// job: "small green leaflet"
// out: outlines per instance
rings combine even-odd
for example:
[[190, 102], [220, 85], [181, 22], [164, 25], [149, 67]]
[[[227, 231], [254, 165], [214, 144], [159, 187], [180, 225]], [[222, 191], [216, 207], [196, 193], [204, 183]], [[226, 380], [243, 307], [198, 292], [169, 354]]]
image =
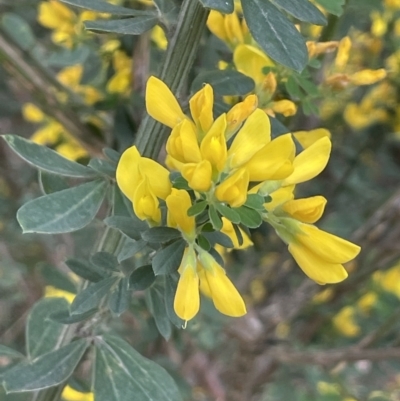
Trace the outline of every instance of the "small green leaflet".
[[3, 137], [9, 146], [22, 158], [29, 163], [38, 168], [55, 174], [72, 177], [83, 178], [92, 178], [97, 176], [97, 173], [91, 169], [87, 167], [67, 159], [56, 152], [44, 146], [39, 145], [16, 135], [3, 135]]
[[267, 0], [241, 0], [244, 17], [251, 33], [256, 41], [269, 56], [277, 62], [296, 71], [300, 72], [304, 69], [308, 61], [308, 53], [304, 38], [302, 36], [295, 27], [279, 10], [274, 4]]
[[234, 10], [234, 0], [200, 0], [200, 3], [206, 8], [208, 8], [216, 10], [221, 12], [225, 14], [231, 14]]
[[146, 292], [146, 301], [149, 309], [155, 321], [158, 330], [161, 335], [167, 340], [171, 337], [172, 331], [171, 323], [169, 319], [164, 298], [164, 288], [158, 285], [154, 285], [149, 288]]
[[187, 244], [184, 240], [178, 240], [160, 250], [156, 253], [152, 261], [152, 264], [155, 275], [169, 274], [177, 271], [181, 263], [184, 251]]
[[296, 3], [292, 0], [273, 0], [274, 3], [285, 10], [288, 13], [294, 17], [302, 21], [307, 22], [318, 25], [326, 25], [326, 19], [322, 12], [308, 0], [296, 0]]
[[142, 356], [126, 342], [117, 336], [105, 335], [96, 339], [96, 351], [94, 381], [95, 401], [182, 401], [182, 397], [175, 383], [168, 373], [160, 366]]
[[1, 24], [3, 28], [12, 39], [24, 50], [31, 50], [35, 46], [36, 40], [31, 28], [29, 24], [25, 20], [15, 13], [8, 12], [4, 13], [1, 19]]
[[141, 233], [142, 239], [148, 242], [160, 243], [164, 243], [181, 237], [182, 236], [180, 231], [176, 229], [169, 227], [153, 227]]
[[341, 16], [343, 12], [343, 8], [345, 4], [345, 0], [317, 0], [315, 1], [319, 4], [328, 11], [328, 12], [337, 16]]
[[90, 223], [95, 217], [102, 203], [106, 193], [108, 182], [101, 180], [97, 180], [92, 182], [87, 183], [35, 199], [23, 205], [17, 212], [17, 219], [22, 228], [24, 233], [28, 233], [32, 232], [50, 234], [63, 233], [75, 231], [84, 227]]
[[103, 13], [108, 13], [114, 15], [125, 15], [130, 16], [145, 15], [154, 14], [150, 11], [144, 11], [132, 9], [111, 4], [103, 0], [59, 0], [64, 3], [69, 4], [74, 6], [91, 10]]
[[7, 393], [31, 391], [39, 390], [54, 386], [63, 382], [69, 378], [81, 359], [88, 345], [87, 339], [80, 339], [69, 344], [61, 348], [43, 355], [35, 359], [30, 363], [23, 361], [6, 372], [3, 376], [4, 386]]
[[84, 24], [86, 29], [89, 30], [99, 32], [108, 32], [131, 35], [139, 35], [153, 28], [157, 24], [158, 20], [156, 17], [150, 16], [142, 16], [144, 17], [139, 17], [123, 19], [113, 20], [85, 21]]

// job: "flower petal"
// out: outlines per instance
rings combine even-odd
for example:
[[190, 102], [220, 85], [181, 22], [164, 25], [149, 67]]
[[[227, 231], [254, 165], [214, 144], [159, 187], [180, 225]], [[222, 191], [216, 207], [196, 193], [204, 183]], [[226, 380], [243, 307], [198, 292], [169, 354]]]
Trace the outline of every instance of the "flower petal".
[[282, 206], [282, 210], [290, 215], [294, 218], [302, 222], [307, 223], [314, 223], [320, 219], [324, 211], [327, 200], [322, 196], [315, 196], [313, 197], [290, 200]]
[[165, 83], [159, 79], [151, 75], [147, 83], [146, 90], [146, 108], [149, 115], [163, 124], [173, 128], [182, 121], [187, 118], [174, 95]]
[[329, 263], [314, 253], [309, 249], [300, 244], [290, 243], [289, 246], [289, 251], [305, 274], [311, 279], [315, 281], [319, 284], [336, 283], [340, 282], [347, 278], [348, 274], [341, 264]]
[[327, 137], [323, 137], [303, 151], [295, 158], [293, 162], [294, 172], [284, 180], [283, 185], [288, 185], [295, 184], [310, 180], [323, 171], [328, 162], [331, 150], [331, 140]]
[[189, 103], [192, 116], [195, 123], [198, 129], [205, 133], [210, 129], [212, 124], [214, 120], [213, 115], [213, 108], [214, 100], [213, 89], [211, 85], [207, 84], [191, 98]]
[[133, 201], [134, 195], [137, 187], [141, 179], [140, 173], [138, 168], [139, 162], [141, 157], [138, 150], [137, 150], [136, 146], [132, 146], [124, 151], [119, 161], [116, 172], [116, 179], [118, 186], [124, 194], [129, 200]]
[[188, 216], [187, 211], [192, 205], [190, 197], [187, 191], [184, 190], [172, 189], [172, 193], [166, 198], [166, 202], [168, 209], [168, 226], [175, 227], [179, 228], [181, 231], [190, 236], [195, 236], [195, 218], [192, 216]]

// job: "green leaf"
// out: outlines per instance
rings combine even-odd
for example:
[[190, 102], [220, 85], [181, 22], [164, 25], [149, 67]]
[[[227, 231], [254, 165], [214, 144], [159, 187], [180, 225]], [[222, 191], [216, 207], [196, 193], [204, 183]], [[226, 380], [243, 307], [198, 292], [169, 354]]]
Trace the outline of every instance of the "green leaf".
[[148, 226], [146, 222], [142, 221], [135, 217], [119, 216], [110, 216], [103, 221], [108, 226], [117, 229], [127, 236], [133, 239], [137, 240], [141, 240], [141, 232], [147, 230]]
[[111, 4], [103, 0], [59, 0], [64, 3], [72, 5], [78, 7], [95, 11], [103, 13], [108, 13], [114, 15], [123, 15], [132, 16], [141, 15], [145, 15], [154, 14], [150, 11], [144, 11], [132, 9]]
[[153, 28], [157, 23], [158, 19], [152, 16], [142, 16], [144, 17], [126, 18], [128, 19], [110, 20], [86, 21], [84, 23], [86, 29], [97, 32], [108, 32], [131, 35], [139, 35]]
[[86, 261], [77, 259], [69, 259], [65, 262], [72, 272], [73, 272], [79, 276], [91, 282], [96, 282], [100, 281], [107, 276], [104, 271]]
[[103, 148], [103, 154], [112, 162], [116, 164], [118, 164], [121, 154], [117, 151], [113, 149], [109, 148]]
[[78, 230], [89, 224], [95, 217], [102, 203], [106, 193], [108, 182], [101, 180], [97, 180], [92, 182], [87, 183], [35, 199], [23, 205], [17, 212], [17, 219], [25, 234], [32, 232], [49, 234], [64, 233]]
[[63, 273], [56, 267], [49, 264], [45, 262], [41, 262], [36, 265], [41, 275], [44, 279], [47, 284], [55, 287], [64, 291], [72, 293], [76, 293], [77, 289], [74, 281], [72, 281], [68, 275]]
[[54, 350], [60, 346], [60, 338], [65, 329], [63, 325], [53, 321], [49, 317], [53, 314], [59, 312], [68, 310], [69, 304], [64, 298], [43, 298], [36, 303], [29, 314], [26, 325], [26, 346], [28, 357], [32, 359]]
[[217, 210], [218, 210], [220, 214], [232, 222], [237, 224], [240, 222], [240, 218], [236, 211], [231, 208], [230, 207], [220, 203], [217, 203], [215, 206]]
[[176, 315], [174, 308], [174, 300], [177, 288], [179, 278], [179, 274], [175, 273], [176, 274], [168, 275], [164, 276], [164, 300], [166, 307], [167, 313], [170, 320], [177, 328], [182, 328], [185, 322]]
[[323, 13], [315, 6], [308, 0], [297, 0], [294, 3], [293, 0], [273, 0], [274, 3], [285, 10], [288, 13], [294, 17], [302, 21], [307, 22], [318, 25], [326, 25], [327, 21]]
[[200, 247], [205, 250], [208, 251], [211, 249], [211, 245], [207, 238], [203, 235], [201, 234], [197, 236], [197, 241]]
[[111, 163], [108, 160], [95, 158], [91, 159], [87, 166], [91, 168], [94, 170], [98, 173], [105, 176], [115, 179], [116, 169], [116, 168], [115, 164]]
[[105, 335], [96, 339], [96, 351], [94, 381], [95, 401], [182, 401], [182, 398], [174, 381], [164, 369], [155, 363], [143, 357], [126, 342], [120, 338], [116, 336]]
[[343, 8], [345, 4], [345, 0], [316, 0], [316, 2], [322, 6], [325, 10], [332, 14], [339, 16], [341, 16], [344, 10]]
[[300, 98], [302, 97], [302, 93], [300, 88], [296, 81], [292, 75], [290, 75], [285, 83], [285, 87], [287, 91], [292, 98]]
[[146, 247], [147, 243], [146, 241], [142, 240], [135, 241], [127, 237], [125, 237], [125, 241], [118, 255], [118, 262], [120, 263], [130, 258], [140, 251], [144, 248]]
[[135, 269], [132, 273], [129, 278], [129, 287], [135, 291], [139, 291], [144, 290], [151, 286], [154, 282], [156, 277], [155, 276], [151, 265], [144, 265], [146, 266], [141, 266]]
[[20, 359], [25, 358], [25, 356], [19, 352], [8, 347], [4, 345], [0, 344], [0, 357], [4, 357], [8, 359]]
[[90, 52], [90, 48], [85, 45], [81, 44], [73, 49], [69, 49], [65, 48], [58, 51], [52, 52], [49, 56], [45, 61], [46, 65], [57, 67], [64, 67], [79, 64], [84, 64], [89, 56]]
[[79, 293], [75, 298], [71, 305], [70, 310], [71, 315], [77, 315], [82, 314], [90, 310], [97, 308], [99, 304], [105, 295], [109, 292], [116, 282], [117, 282], [118, 278], [114, 277], [103, 279], [103, 280], [99, 282], [94, 284], [90, 284], [87, 288]]
[[189, 208], [187, 212], [188, 216], [195, 216], [203, 212], [207, 206], [208, 202], [204, 200], [195, 203]]
[[254, 38], [264, 51], [273, 59], [277, 62], [285, 66], [300, 72], [306, 65], [308, 61], [308, 53], [304, 38], [302, 36], [295, 27], [270, 1], [264, 0], [241, 0], [244, 16], [250, 31]]
[[129, 290], [129, 278], [124, 278], [119, 281], [118, 285], [111, 294], [108, 304], [111, 311], [117, 316], [119, 316], [128, 309], [130, 304], [131, 298], [131, 294]]
[[307, 79], [304, 78], [300, 76], [298, 76], [294, 79], [296, 79], [298, 84], [302, 87], [307, 94], [312, 95], [314, 96], [319, 94], [319, 91], [318, 86], [313, 83]]
[[216, 10], [226, 14], [231, 14], [234, 10], [234, 1], [232, 0], [200, 0], [200, 4], [201, 2], [205, 8], [208, 8]]
[[64, 178], [54, 174], [41, 170], [39, 170], [39, 184], [44, 195], [49, 194], [70, 188], [67, 182]]
[[69, 378], [81, 359], [88, 345], [87, 339], [80, 339], [69, 344], [61, 348], [43, 355], [35, 359], [30, 363], [22, 362], [5, 373], [3, 377], [6, 393], [21, 392], [39, 390], [54, 386], [63, 382]]
[[256, 194], [249, 194], [247, 197], [245, 204], [245, 206], [251, 209], [253, 209], [263, 211], [265, 210], [264, 205], [265, 201], [263, 196]]
[[114, 271], [119, 271], [117, 267], [119, 263], [118, 262], [117, 258], [113, 254], [106, 252], [102, 251], [104, 252], [98, 252], [92, 255], [90, 259], [91, 263], [95, 266], [99, 268], [99, 270], [103, 270], [106, 274], [111, 272]]
[[213, 227], [216, 231], [220, 231], [222, 228], [223, 224], [221, 219], [214, 205], [210, 205], [208, 212], [210, 221]]
[[178, 240], [164, 248], [158, 251], [155, 255], [152, 261], [153, 270], [156, 276], [157, 275], [169, 274], [177, 271], [181, 263], [184, 251], [186, 246], [186, 242], [182, 240]]
[[148, 242], [163, 243], [176, 239], [183, 237], [180, 231], [174, 228], [168, 227], [153, 227], [141, 233], [143, 239]]
[[230, 238], [230, 237], [225, 234], [221, 232], [213, 231], [215, 232], [203, 232], [203, 236], [208, 240], [211, 245], [212, 246], [213, 246], [218, 243], [224, 247], [228, 248], [232, 248], [235, 246]]
[[175, 14], [175, 11], [177, 11], [177, 7], [174, 1], [175, 0], [154, 0], [154, 3], [157, 8], [160, 12], [160, 13], [168, 16], [168, 18]]
[[254, 90], [255, 84], [253, 79], [235, 70], [215, 70], [213, 71], [209, 71], [203, 72], [196, 77], [193, 82], [191, 88], [191, 92], [196, 92], [201, 89], [206, 82], [211, 85], [216, 93], [222, 96], [234, 96], [238, 95], [243, 96]]
[[241, 223], [247, 227], [251, 228], [255, 228], [259, 227], [262, 223], [262, 218], [259, 212], [253, 209], [251, 209], [245, 206], [243, 206], [234, 209], [240, 214]]
[[81, 314], [70, 315], [69, 311], [63, 311], [55, 313], [50, 315], [50, 319], [60, 323], [64, 325], [69, 324], [73, 324], [78, 322], [85, 321], [92, 317], [98, 312], [98, 308], [95, 308]]
[[29, 163], [38, 168], [58, 175], [81, 178], [90, 178], [98, 176], [92, 169], [65, 158], [56, 152], [44, 146], [35, 143], [15, 135], [4, 135], [2, 136], [10, 147], [22, 158]]
[[191, 189], [188, 184], [188, 181], [181, 176], [180, 173], [172, 172], [174, 173], [170, 173], [170, 179], [173, 187], [177, 189], [180, 189], [191, 190]]
[[158, 330], [161, 335], [168, 341], [172, 333], [171, 323], [168, 316], [164, 299], [163, 289], [159, 285], [155, 285], [150, 287], [146, 292], [146, 299], [148, 307], [150, 311], [153, 316]]
[[239, 246], [241, 246], [243, 243], [243, 236], [241, 231], [239, 227], [235, 224], [233, 226], [236, 236], [237, 237]]
[[15, 13], [8, 12], [3, 14], [1, 21], [1, 25], [8, 35], [25, 51], [30, 50], [35, 46], [36, 40], [34, 35], [29, 24], [25, 20]]

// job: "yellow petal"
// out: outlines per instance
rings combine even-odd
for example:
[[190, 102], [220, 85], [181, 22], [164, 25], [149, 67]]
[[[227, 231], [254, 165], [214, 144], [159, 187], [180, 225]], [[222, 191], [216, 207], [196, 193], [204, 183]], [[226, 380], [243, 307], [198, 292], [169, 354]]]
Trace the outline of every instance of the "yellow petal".
[[227, 157], [227, 148], [225, 139], [226, 121], [226, 115], [222, 114], [214, 123], [202, 141], [200, 147], [201, 153], [203, 158], [209, 161], [213, 167], [220, 171], [224, 168]]
[[171, 183], [169, 177], [169, 171], [164, 167], [155, 161], [149, 158], [141, 157], [139, 161], [139, 171], [142, 176], [146, 176], [148, 178], [150, 187], [155, 196], [165, 200], [167, 196], [171, 193]]
[[233, 141], [228, 153], [231, 168], [236, 168], [242, 165], [252, 158], [255, 154], [258, 151], [265, 145], [270, 142], [271, 136], [271, 128], [268, 116], [260, 109], [256, 109], [248, 118], [243, 126], [237, 134]]
[[182, 319], [186, 321], [190, 320], [198, 313], [200, 305], [199, 286], [199, 278], [196, 271], [196, 265], [192, 262], [195, 261], [195, 256], [193, 256], [191, 248], [188, 248], [188, 251], [186, 251], [180, 268], [179, 267], [180, 276], [174, 300], [174, 309], [177, 315]]
[[212, 85], [207, 84], [191, 98], [189, 103], [192, 117], [195, 123], [199, 130], [205, 133], [210, 129], [214, 120], [213, 115], [213, 109], [214, 99]]
[[255, 81], [256, 85], [260, 85], [263, 81], [266, 74], [263, 72], [263, 68], [274, 65], [272, 61], [260, 50], [252, 46], [248, 45], [241, 44], [236, 47], [233, 58], [234, 59], [234, 63], [238, 71], [250, 77]]
[[340, 264], [329, 263], [314, 253], [309, 249], [300, 244], [290, 243], [288, 249], [300, 267], [307, 276], [319, 284], [336, 283], [340, 282], [347, 278], [348, 274], [342, 265]]
[[256, 110], [258, 103], [258, 99], [256, 95], [249, 95], [243, 101], [238, 103], [230, 109], [227, 115], [227, 121], [226, 140], [229, 140], [237, 131], [243, 122]]
[[294, 192], [295, 185], [290, 185], [292, 186], [288, 186], [280, 188], [270, 194], [272, 201], [264, 204], [264, 208], [265, 207], [267, 211], [272, 211], [283, 204], [293, 199], [294, 197], [293, 190]]
[[214, 304], [217, 310], [226, 315], [234, 317], [240, 317], [247, 313], [243, 299], [233, 284], [226, 275], [224, 270], [210, 255], [204, 252], [199, 255], [201, 262], [206, 261], [207, 267], [203, 267], [204, 271], [204, 278], [206, 282], [206, 287], [209, 291]]
[[37, 123], [42, 121], [45, 117], [45, 115], [37, 106], [32, 103], [25, 103], [22, 107], [22, 112], [24, 119], [28, 121]]
[[292, 217], [302, 222], [307, 223], [314, 223], [320, 219], [324, 211], [327, 200], [322, 196], [316, 196], [312, 197], [299, 199], [290, 200], [282, 206], [282, 210], [289, 214]]
[[146, 108], [149, 115], [156, 120], [169, 127], [173, 128], [182, 121], [187, 118], [183, 112], [178, 102], [173, 94], [165, 83], [159, 79], [151, 75], [147, 83], [146, 90]]
[[197, 141], [196, 130], [194, 123], [188, 120], [184, 120], [179, 124], [174, 127], [167, 141], [166, 148], [168, 154], [175, 159], [183, 163], [199, 163], [202, 159], [199, 146]]
[[295, 115], [297, 111], [297, 107], [295, 103], [287, 99], [282, 99], [284, 100], [274, 101], [271, 106], [272, 110], [276, 113], [282, 114], [283, 116], [287, 117]]
[[278, 137], [266, 145], [255, 154], [244, 166], [249, 172], [250, 181], [281, 180], [291, 175], [294, 170], [291, 159], [295, 151], [295, 145], [291, 137], [291, 134], [286, 134]]
[[66, 299], [69, 303], [72, 303], [76, 295], [76, 294], [65, 291], [60, 289], [53, 286], [46, 286], [45, 289], [44, 297], [49, 298], [51, 297], [62, 298]]
[[232, 224], [229, 220], [224, 217], [222, 217], [223, 226], [221, 230], [221, 232], [228, 236], [231, 239], [234, 246], [234, 249], [245, 249], [253, 245], [253, 243], [246, 233], [242, 230], [239, 227], [240, 233], [241, 231], [243, 241], [241, 245], [239, 245], [238, 237], [237, 236]]
[[204, 160], [199, 163], [188, 163], [182, 166], [181, 171], [183, 177], [188, 181], [188, 185], [194, 190], [200, 192], [206, 192], [210, 189], [212, 182], [212, 168], [211, 164], [208, 160]]
[[225, 30], [229, 41], [231, 45], [235, 46], [236, 45], [244, 42], [244, 38], [240, 22], [238, 16], [236, 12], [234, 12], [230, 14], [226, 14], [224, 20]]
[[161, 221], [161, 212], [159, 208], [159, 202], [157, 198], [151, 190], [148, 178], [144, 177], [141, 182], [137, 185], [135, 193], [132, 201], [134, 210], [137, 217], [142, 220], [148, 220], [153, 223], [159, 224]]
[[242, 168], [237, 170], [220, 184], [216, 187], [215, 194], [219, 201], [228, 203], [232, 207], [240, 207], [246, 202], [247, 198], [247, 191], [249, 183], [249, 174], [246, 169]]
[[336, 57], [335, 62], [335, 66], [340, 70], [342, 70], [346, 65], [348, 61], [352, 44], [350, 38], [346, 35], [339, 43], [338, 51]]
[[385, 69], [372, 70], [370, 69], [366, 69], [359, 71], [349, 76], [350, 82], [354, 85], [370, 85], [375, 83], [385, 78], [387, 74]]
[[138, 185], [141, 178], [138, 167], [139, 161], [141, 157], [136, 147], [137, 146], [132, 146], [123, 152], [119, 161], [116, 172], [116, 179], [118, 186], [125, 196], [132, 201], [133, 200], [137, 185]]
[[80, 392], [75, 390], [71, 387], [67, 385], [64, 389], [62, 393], [62, 399], [66, 401], [94, 401], [94, 394], [90, 392]]
[[207, 20], [207, 26], [212, 33], [216, 36], [223, 41], [228, 41], [228, 37], [225, 29], [224, 20], [224, 15], [214, 10], [210, 10], [209, 16]]
[[328, 137], [324, 137], [315, 142], [315, 143], [303, 151], [295, 158], [293, 163], [294, 171], [289, 177], [284, 180], [284, 185], [295, 184], [310, 180], [319, 174], [326, 166], [329, 159], [331, 148], [331, 142]]
[[168, 209], [168, 215], [167, 219], [168, 223], [168, 226], [177, 228], [186, 234], [191, 238], [195, 236], [195, 227], [196, 229], [195, 218], [192, 216], [188, 216], [187, 211], [192, 205], [190, 197], [187, 191], [184, 190], [172, 189], [172, 193], [166, 198], [166, 202]]
[[53, 1], [40, 2], [38, 10], [38, 22], [42, 25], [48, 28], [53, 29], [57, 29], [63, 24], [67, 22], [72, 24], [75, 17], [75, 15], [68, 7], [61, 3], [57, 1]]
[[309, 147], [318, 140], [324, 137], [326, 137], [330, 138], [331, 136], [329, 130], [322, 128], [312, 130], [308, 131], [298, 131], [293, 133], [293, 135], [303, 148], [304, 149], [308, 148]]
[[339, 237], [319, 229], [313, 225], [305, 224], [300, 224], [301, 234], [297, 235], [296, 238], [303, 246], [312, 250], [319, 258], [323, 259], [329, 263], [346, 263], [353, 259], [357, 256], [361, 249], [359, 246]]

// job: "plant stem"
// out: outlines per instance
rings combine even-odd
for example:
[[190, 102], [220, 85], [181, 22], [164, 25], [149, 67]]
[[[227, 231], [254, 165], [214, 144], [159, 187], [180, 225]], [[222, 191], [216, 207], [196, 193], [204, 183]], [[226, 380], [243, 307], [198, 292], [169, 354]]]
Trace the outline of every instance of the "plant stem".
[[[195, 59], [202, 34], [204, 30], [208, 14], [208, 10], [204, 9], [198, 0], [184, 0], [178, 19], [177, 27], [168, 47], [162, 69], [160, 73], [160, 77], [169, 87], [175, 95], [179, 95], [186, 82], [187, 77]], [[155, 159], [158, 155], [167, 136], [169, 128], [154, 120], [150, 116], [146, 115], [141, 125], [135, 142], [141, 155]]]

